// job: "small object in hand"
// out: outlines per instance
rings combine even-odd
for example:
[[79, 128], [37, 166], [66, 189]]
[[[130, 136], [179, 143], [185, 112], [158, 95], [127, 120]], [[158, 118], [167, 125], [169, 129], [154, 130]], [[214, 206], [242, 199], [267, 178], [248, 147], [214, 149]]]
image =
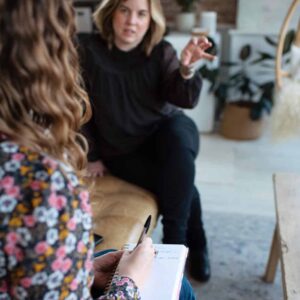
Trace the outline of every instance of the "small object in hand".
[[143, 242], [144, 239], [150, 227], [151, 219], [151, 215], [149, 215], [143, 227], [143, 229], [137, 243], [136, 247], [133, 249], [137, 248], [138, 245]]

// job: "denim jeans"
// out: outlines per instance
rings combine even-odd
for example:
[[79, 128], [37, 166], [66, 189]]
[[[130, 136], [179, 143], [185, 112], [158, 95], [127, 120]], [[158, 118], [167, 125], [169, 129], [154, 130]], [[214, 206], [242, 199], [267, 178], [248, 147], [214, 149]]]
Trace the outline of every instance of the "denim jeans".
[[163, 242], [169, 244], [184, 244], [193, 249], [200, 249], [206, 245], [206, 239], [202, 221], [200, 198], [198, 191], [194, 184], [195, 176], [195, 159], [198, 153], [199, 147], [199, 133], [193, 121], [181, 112], [159, 123], [156, 131], [141, 145], [134, 152], [118, 156], [104, 162], [110, 172], [114, 175], [148, 190], [157, 196], [160, 213], [162, 214], [163, 232]]
[[194, 293], [193, 289], [190, 283], [186, 277], [184, 276], [182, 280], [182, 285], [181, 287], [179, 300], [194, 300], [196, 299]]

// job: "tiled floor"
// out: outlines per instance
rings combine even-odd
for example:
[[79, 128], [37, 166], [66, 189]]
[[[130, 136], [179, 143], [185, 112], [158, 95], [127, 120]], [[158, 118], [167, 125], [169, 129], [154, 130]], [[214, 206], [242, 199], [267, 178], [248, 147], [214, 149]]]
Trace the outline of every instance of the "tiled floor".
[[258, 140], [252, 141], [235, 141], [226, 139], [217, 134], [202, 134], [202, 145], [200, 154], [197, 159], [197, 168], [196, 183], [199, 187], [202, 193], [203, 208], [206, 210], [252, 214], [257, 215], [274, 215], [274, 208], [272, 178], [273, 172], [291, 172], [300, 173], [300, 138], [278, 143], [273, 142], [267, 129], [264, 136]]
[[[282, 299], [282, 293], [280, 271], [278, 269], [275, 283], [270, 285], [263, 283], [260, 278], [264, 271], [275, 221], [274, 195], [273, 193], [272, 174], [276, 172], [287, 172], [300, 173], [300, 138], [278, 143], [273, 142], [267, 127], [264, 136], [258, 140], [252, 141], [234, 141], [223, 138], [217, 134], [202, 134], [202, 149], [197, 161], [197, 170], [196, 183], [202, 195], [202, 203], [209, 241], [213, 271], [211, 281], [205, 285], [201, 285], [196, 282], [192, 281], [198, 299], [207, 300], [277, 300]], [[225, 228], [230, 228], [224, 234]]]
[[[258, 140], [252, 141], [234, 141], [226, 139], [217, 134], [201, 134], [201, 151], [197, 159], [197, 167], [196, 184], [201, 192], [202, 202], [208, 237], [218, 239], [217, 241], [209, 241], [210, 251], [212, 255], [213, 275], [210, 282], [204, 286], [192, 281], [198, 299], [209, 300], [278, 300], [282, 298], [280, 278], [279, 271], [274, 285], [267, 285], [261, 282], [259, 277], [263, 272], [268, 253], [275, 217], [272, 177], [273, 172], [289, 172], [300, 173], [300, 138], [279, 143], [273, 143], [267, 127], [264, 136]], [[154, 241], [158, 241], [161, 230], [159, 226], [154, 235]], [[222, 233], [222, 226], [228, 226], [229, 233]], [[255, 228], [257, 224], [261, 224], [259, 228]]]

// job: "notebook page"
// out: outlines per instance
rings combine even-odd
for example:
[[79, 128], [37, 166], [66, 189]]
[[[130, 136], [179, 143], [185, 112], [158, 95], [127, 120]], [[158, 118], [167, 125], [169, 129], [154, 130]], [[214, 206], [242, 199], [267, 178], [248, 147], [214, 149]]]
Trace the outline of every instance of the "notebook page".
[[[149, 277], [143, 288], [141, 290], [141, 299], [146, 300], [178, 300], [181, 284], [185, 263], [188, 251], [188, 248], [183, 245], [158, 244], [154, 244], [154, 248], [158, 251], [158, 253], [154, 260], [153, 267]], [[133, 249], [135, 245], [130, 243], [128, 249]]]

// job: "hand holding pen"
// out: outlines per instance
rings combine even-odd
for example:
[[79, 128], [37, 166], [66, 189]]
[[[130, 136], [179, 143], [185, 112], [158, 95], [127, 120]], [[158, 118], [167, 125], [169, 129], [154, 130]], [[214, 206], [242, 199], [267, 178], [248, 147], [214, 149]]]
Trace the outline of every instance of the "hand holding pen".
[[151, 215], [149, 215], [143, 227], [143, 229], [138, 240], [137, 244], [134, 249], [136, 249], [141, 242], [143, 242], [144, 238], [145, 238], [150, 227], [151, 221]]
[[136, 246], [133, 251], [129, 252], [130, 251], [125, 251], [119, 263], [118, 268], [118, 275], [126, 276], [130, 278], [136, 283], [139, 288], [142, 287], [148, 276], [149, 276], [154, 258], [154, 250], [152, 240], [150, 237], [147, 237], [147, 233], [149, 229], [151, 220], [151, 216], [149, 216], [146, 221], [143, 228]]
[[130, 252], [128, 251], [124, 251], [123, 255], [118, 265], [118, 275], [128, 277], [132, 279], [140, 289], [142, 287], [149, 276], [151, 271], [155, 255], [152, 240], [150, 237], [146, 237], [139, 245], [135, 250]]

